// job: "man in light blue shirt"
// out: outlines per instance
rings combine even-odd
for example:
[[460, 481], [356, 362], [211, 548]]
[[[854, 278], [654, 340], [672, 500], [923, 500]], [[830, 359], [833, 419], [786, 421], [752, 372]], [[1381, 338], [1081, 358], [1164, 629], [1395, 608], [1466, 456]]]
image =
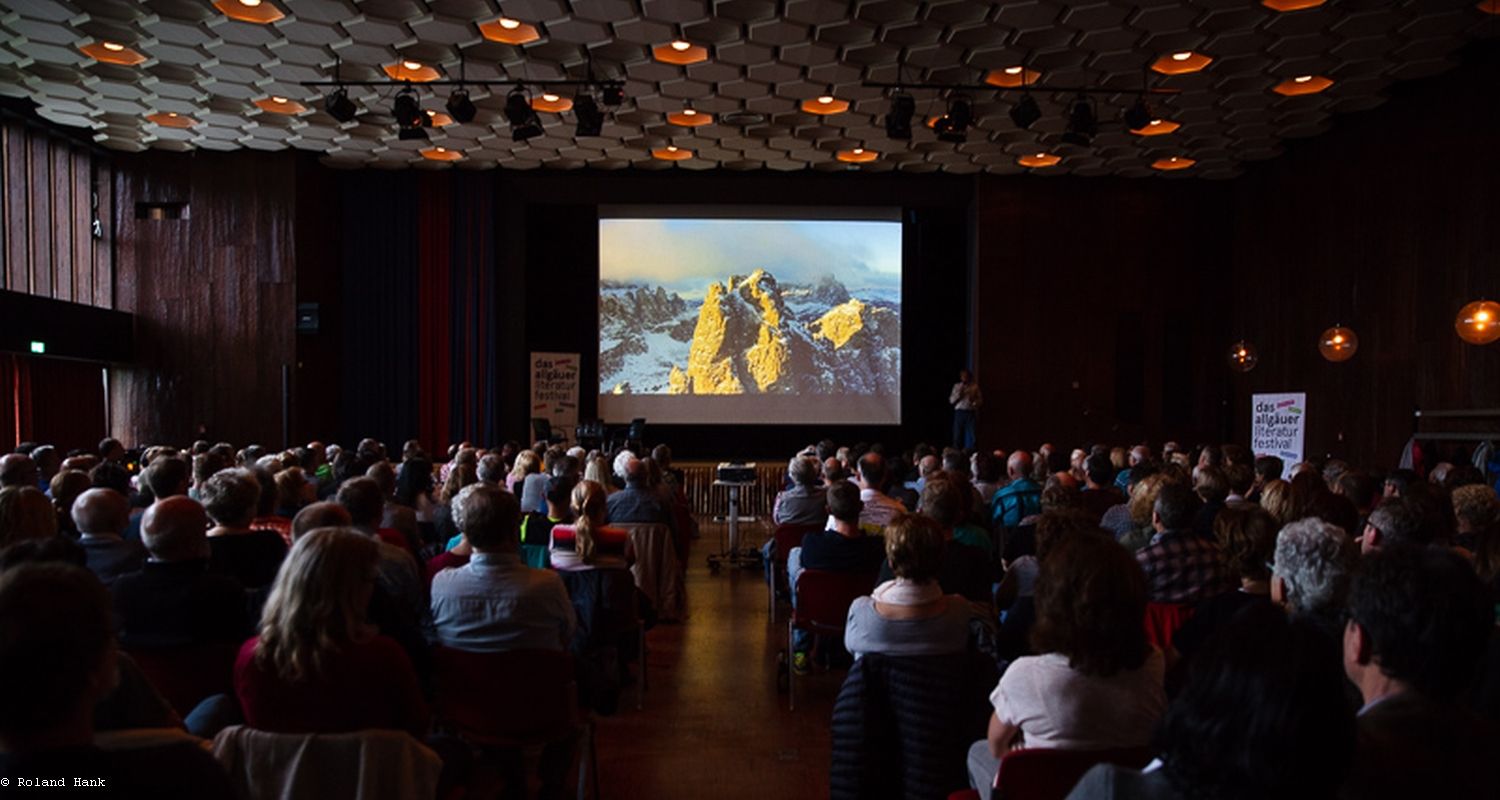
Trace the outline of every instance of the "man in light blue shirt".
[[444, 646], [473, 652], [497, 652], [520, 649], [567, 650], [576, 622], [573, 606], [561, 579], [554, 572], [527, 567], [520, 555], [519, 525], [520, 511], [516, 496], [488, 483], [468, 485], [452, 502], [455, 521], [474, 549], [469, 564], [440, 571], [431, 582], [431, 605], [438, 642]]

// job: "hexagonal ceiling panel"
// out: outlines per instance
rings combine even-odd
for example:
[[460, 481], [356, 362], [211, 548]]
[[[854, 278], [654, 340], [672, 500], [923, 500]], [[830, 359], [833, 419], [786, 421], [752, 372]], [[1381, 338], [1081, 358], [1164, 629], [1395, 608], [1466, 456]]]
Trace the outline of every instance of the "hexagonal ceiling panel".
[[[836, 169], [1100, 175], [1233, 177], [1249, 162], [1277, 156], [1284, 140], [1323, 133], [1336, 113], [1372, 108], [1393, 81], [1436, 75], [1453, 66], [1457, 49], [1500, 28], [1475, 0], [1335, 0], [1283, 13], [1258, 0], [927, 0], [140, 0], [25, 0], [0, 6], [0, 94], [31, 99], [48, 120], [92, 129], [95, 140], [112, 149], [304, 149], [331, 165], [538, 168]], [[508, 86], [471, 86], [474, 120], [429, 126], [426, 140], [398, 139], [393, 106], [398, 86], [349, 86], [358, 117], [342, 124], [323, 108], [329, 88], [303, 85], [317, 80], [378, 81], [391, 77], [524, 81], [531, 95], [573, 95], [578, 88], [548, 82], [600, 77], [624, 82], [625, 103], [608, 109], [598, 136], [576, 136], [577, 112], [541, 113], [542, 135], [516, 142], [504, 112]], [[884, 130], [891, 92], [867, 83], [984, 84], [965, 92], [972, 123], [942, 136], [923, 123], [944, 115], [954, 92], [916, 88], [911, 140], [891, 140]], [[1079, 88], [1096, 89], [1086, 104], [1099, 123], [1091, 142], [1069, 134]], [[416, 84], [421, 109], [441, 114], [453, 86]], [[667, 115], [690, 107], [711, 115], [712, 123], [688, 127], [669, 123]], [[1018, 127], [1011, 112], [1028, 92], [1040, 115], [1027, 128]], [[1141, 135], [1122, 121], [1146, 86], [1148, 105], [1132, 117], [1154, 121]], [[836, 153], [856, 148], [879, 155], [858, 165], [839, 162]], [[1158, 163], [1191, 164], [1189, 169], [1155, 170]], [[672, 146], [672, 161], [652, 157]]]

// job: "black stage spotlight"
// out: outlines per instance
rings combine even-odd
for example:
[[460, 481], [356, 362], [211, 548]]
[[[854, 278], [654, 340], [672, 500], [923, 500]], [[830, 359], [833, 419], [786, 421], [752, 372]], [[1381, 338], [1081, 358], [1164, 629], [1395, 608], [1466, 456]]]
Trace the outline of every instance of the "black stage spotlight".
[[1009, 115], [1014, 124], [1021, 129], [1027, 129], [1041, 118], [1042, 113], [1035, 99], [1030, 93], [1026, 93], [1009, 111]]
[[963, 143], [966, 139], [966, 132], [973, 119], [972, 105], [969, 99], [963, 96], [956, 96], [950, 99], [947, 112], [935, 122], [934, 129], [939, 140], [952, 143]]
[[348, 96], [347, 89], [340, 87], [325, 99], [325, 109], [328, 114], [341, 123], [352, 121], [356, 117], [357, 109], [355, 104]]
[[892, 96], [890, 109], [885, 118], [885, 129], [888, 137], [892, 139], [907, 140], [912, 139], [912, 120], [915, 113], [916, 106], [914, 98], [910, 94], [900, 93]]
[[530, 104], [528, 97], [520, 86], [510, 92], [507, 99], [504, 113], [512, 127], [513, 141], [524, 141], [542, 134], [543, 130], [539, 117]]
[[623, 101], [625, 96], [624, 91], [624, 86], [623, 82], [613, 81], [600, 84], [600, 100], [604, 106], [619, 106]]
[[393, 113], [396, 120], [402, 128], [419, 126], [422, 115], [417, 94], [411, 87], [400, 90], [395, 97], [393, 107]]
[[581, 93], [575, 97], [573, 107], [576, 117], [575, 137], [600, 136], [604, 122], [604, 114], [599, 108], [598, 104], [592, 95]]
[[1091, 144], [1093, 139], [1097, 132], [1097, 117], [1092, 102], [1084, 95], [1080, 94], [1071, 106], [1068, 115], [1067, 127], [1062, 137], [1064, 143], [1087, 147]]
[[1144, 97], [1139, 97], [1130, 108], [1125, 111], [1123, 117], [1129, 130], [1140, 130], [1150, 126], [1154, 116]]
[[457, 123], [464, 124], [472, 122], [476, 115], [477, 110], [466, 89], [460, 87], [451, 94], [446, 104], [447, 111]]

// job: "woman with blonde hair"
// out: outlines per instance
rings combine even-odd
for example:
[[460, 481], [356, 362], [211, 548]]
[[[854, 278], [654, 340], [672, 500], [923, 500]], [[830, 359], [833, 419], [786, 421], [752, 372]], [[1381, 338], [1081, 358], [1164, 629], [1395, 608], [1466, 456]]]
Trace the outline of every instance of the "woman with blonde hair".
[[611, 471], [609, 460], [602, 455], [597, 455], [586, 463], [584, 474], [584, 480], [599, 484], [605, 491], [607, 496], [615, 491], [611, 478]]
[[1124, 534], [1116, 534], [1116, 540], [1133, 552], [1140, 549], [1149, 543], [1154, 533], [1152, 525], [1152, 515], [1155, 501], [1163, 486], [1174, 479], [1166, 473], [1156, 473], [1141, 480], [1132, 488], [1130, 498], [1127, 503], [1132, 527], [1130, 531]]
[[605, 524], [607, 491], [597, 481], [583, 480], [571, 492], [570, 507], [576, 521], [570, 525], [554, 525], [551, 534], [551, 566], [561, 571], [582, 570], [604, 567], [626, 567], [631, 559], [628, 533], [622, 529], [609, 527]]
[[348, 528], [319, 528], [298, 539], [276, 577], [262, 615], [259, 634], [242, 645], [235, 667], [235, 689], [248, 725], [261, 730], [285, 733], [327, 733], [374, 729], [401, 729], [420, 739], [427, 733], [429, 714], [415, 670], [404, 649], [366, 623], [366, 610], [374, 590], [379, 553], [377, 541]]
[[1279, 479], [1267, 482], [1261, 489], [1260, 505], [1273, 516], [1279, 525], [1284, 525], [1291, 521], [1291, 486], [1289, 482]]
[[438, 502], [433, 506], [431, 519], [437, 541], [445, 551], [457, 546], [461, 533], [454, 520], [451, 503], [465, 487], [478, 482], [476, 466], [468, 464], [460, 464], [449, 472], [438, 493]]
[[506, 478], [506, 488], [514, 493], [518, 492], [517, 485], [523, 483], [527, 475], [540, 472], [541, 464], [540, 456], [533, 450], [524, 450], [517, 454], [513, 468]]

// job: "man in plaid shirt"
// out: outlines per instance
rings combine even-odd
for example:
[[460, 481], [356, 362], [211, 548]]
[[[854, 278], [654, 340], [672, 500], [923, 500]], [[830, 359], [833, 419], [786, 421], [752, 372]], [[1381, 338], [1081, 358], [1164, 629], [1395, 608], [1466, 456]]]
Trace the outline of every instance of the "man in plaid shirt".
[[1230, 589], [1233, 585], [1218, 545], [1212, 541], [1197, 535], [1191, 529], [1200, 504], [1191, 488], [1169, 483], [1161, 489], [1153, 509], [1153, 523], [1156, 533], [1148, 545], [1137, 552], [1136, 557], [1147, 578], [1148, 600], [1155, 603], [1192, 604]]

